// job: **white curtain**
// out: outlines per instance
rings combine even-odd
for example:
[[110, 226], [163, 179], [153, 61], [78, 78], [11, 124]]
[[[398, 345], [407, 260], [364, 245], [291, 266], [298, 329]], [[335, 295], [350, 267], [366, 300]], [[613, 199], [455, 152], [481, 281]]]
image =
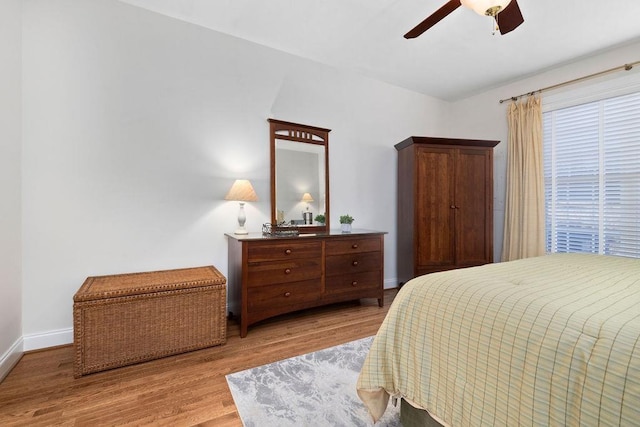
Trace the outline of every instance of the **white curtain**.
[[536, 256], [545, 255], [545, 216], [542, 120], [541, 102], [539, 96], [531, 96], [525, 101], [513, 102], [509, 105], [507, 114], [509, 131], [508, 136], [507, 180], [502, 260], [506, 261]]

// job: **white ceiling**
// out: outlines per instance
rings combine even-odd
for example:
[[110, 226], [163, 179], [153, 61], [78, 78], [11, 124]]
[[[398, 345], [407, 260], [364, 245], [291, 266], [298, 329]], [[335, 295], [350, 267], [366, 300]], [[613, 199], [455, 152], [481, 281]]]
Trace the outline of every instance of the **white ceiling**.
[[[325, 64], [352, 71], [405, 88], [446, 100], [456, 100], [616, 46], [640, 41], [640, 0], [517, 0], [526, 22], [508, 35], [492, 35], [492, 21], [462, 6], [417, 39], [407, 40], [402, 36], [447, 1], [442, 0], [122, 0], [121, 1]], [[640, 61], [639, 54], [627, 62]]]

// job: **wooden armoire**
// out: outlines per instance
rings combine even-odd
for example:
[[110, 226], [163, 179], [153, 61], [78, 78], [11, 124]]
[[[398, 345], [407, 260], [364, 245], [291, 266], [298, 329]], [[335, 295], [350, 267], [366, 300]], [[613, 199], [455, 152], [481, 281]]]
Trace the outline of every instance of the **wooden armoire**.
[[423, 137], [413, 136], [395, 145], [398, 152], [397, 272], [400, 285], [414, 277], [433, 272], [485, 264], [493, 262], [493, 149], [500, 141]]

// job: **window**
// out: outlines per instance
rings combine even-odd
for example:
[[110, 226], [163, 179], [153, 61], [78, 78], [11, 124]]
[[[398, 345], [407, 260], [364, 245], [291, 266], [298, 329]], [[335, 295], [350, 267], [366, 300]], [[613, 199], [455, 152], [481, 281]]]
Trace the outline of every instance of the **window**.
[[640, 258], [640, 92], [634, 93], [544, 112], [543, 119], [546, 225], [546, 252], [583, 252], [626, 256]]

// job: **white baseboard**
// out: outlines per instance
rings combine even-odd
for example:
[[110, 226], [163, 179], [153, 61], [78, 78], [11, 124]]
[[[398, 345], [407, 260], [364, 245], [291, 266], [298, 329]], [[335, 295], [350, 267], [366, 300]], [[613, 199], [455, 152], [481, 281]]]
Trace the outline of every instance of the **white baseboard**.
[[24, 335], [23, 337], [24, 341], [24, 351], [28, 351], [63, 345], [72, 344], [73, 342], [73, 328], [68, 328], [64, 329], [54, 330], [48, 332]]
[[383, 285], [384, 289], [390, 289], [397, 288], [398, 286], [398, 282], [397, 278], [393, 278], [391, 279], [385, 279]]
[[4, 379], [18, 362], [22, 356], [24, 352], [23, 347], [23, 339], [21, 336], [2, 356], [0, 359], [0, 383]]
[[[73, 342], [73, 328], [68, 328], [64, 329], [54, 330], [48, 332], [24, 335], [19, 344], [23, 347], [19, 354], [23, 351], [29, 351], [36, 350], [63, 345], [72, 344]], [[384, 289], [392, 289], [398, 287], [397, 279], [393, 278], [384, 280]], [[4, 364], [4, 358], [9, 357], [5, 354], [0, 362], [0, 378], [2, 378], [2, 367]]]

